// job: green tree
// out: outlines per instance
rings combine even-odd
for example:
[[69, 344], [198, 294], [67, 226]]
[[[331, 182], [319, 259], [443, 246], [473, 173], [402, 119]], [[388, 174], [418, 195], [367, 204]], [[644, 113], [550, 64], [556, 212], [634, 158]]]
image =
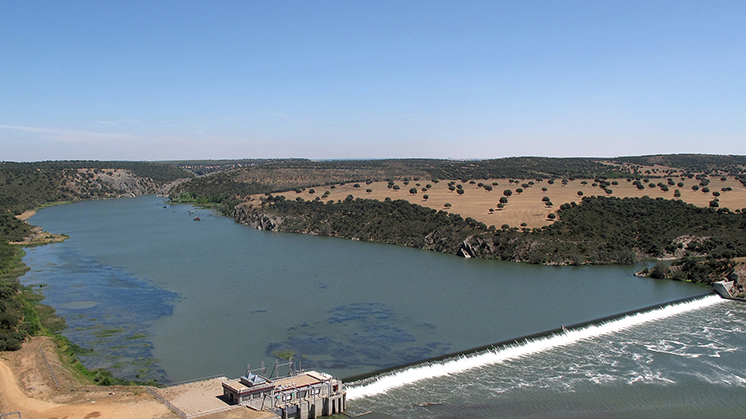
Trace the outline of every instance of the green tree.
[[417, 194], [418, 191], [416, 187], [414, 187], [409, 189], [409, 193], [413, 195]]
[[650, 277], [657, 279], [664, 279], [669, 271], [669, 268], [663, 263], [659, 261], [656, 264], [650, 271]]
[[504, 189], [503, 195], [506, 197], [510, 197], [512, 194], [513, 193], [512, 190], [508, 189], [506, 189], [505, 191]]

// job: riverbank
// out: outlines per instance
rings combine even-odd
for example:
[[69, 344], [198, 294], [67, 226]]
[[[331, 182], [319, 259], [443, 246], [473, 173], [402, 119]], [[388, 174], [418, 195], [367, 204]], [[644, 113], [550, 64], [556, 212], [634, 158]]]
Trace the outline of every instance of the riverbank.
[[82, 418], [108, 418], [159, 419], [174, 418], [173, 414], [146, 392], [144, 387], [126, 386], [114, 386], [106, 387], [84, 384], [59, 357], [56, 346], [50, 337], [38, 336], [27, 340], [18, 351], [0, 353], [0, 412], [21, 412], [23, 419]]
[[20, 241], [9, 242], [10, 245], [16, 245], [25, 246], [46, 244], [62, 242], [69, 238], [69, 236], [65, 234], [53, 234], [42, 230], [42, 228], [37, 226], [31, 226], [31, 234]]
[[507, 224], [497, 228], [471, 218], [428, 208], [402, 200], [379, 200], [348, 197], [339, 201], [305, 200], [299, 197], [293, 200], [270, 195], [257, 202], [245, 202], [234, 207], [233, 217], [236, 221], [261, 230], [271, 230], [403, 245], [473, 258], [495, 259], [544, 265], [630, 264], [651, 259], [711, 256], [715, 258], [729, 258], [746, 255], [746, 216], [742, 211], [732, 212], [726, 209], [701, 208], [681, 201], [658, 198], [622, 198], [595, 196], [585, 197], [578, 203], [562, 204], [556, 213], [558, 221], [542, 228], [512, 227]]

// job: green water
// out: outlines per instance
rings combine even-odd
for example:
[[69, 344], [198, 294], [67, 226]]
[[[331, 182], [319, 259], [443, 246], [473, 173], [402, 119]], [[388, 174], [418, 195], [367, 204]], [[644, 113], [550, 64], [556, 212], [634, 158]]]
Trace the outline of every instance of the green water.
[[93, 348], [95, 353], [84, 358], [87, 365], [112, 367], [121, 376], [159, 379], [173, 382], [220, 374], [234, 377], [244, 373], [247, 364], [274, 363], [273, 353], [295, 353], [305, 369], [317, 368], [341, 377], [381, 369], [689, 296], [708, 290], [702, 286], [632, 277], [637, 267], [548, 267], [460, 258], [455, 256], [388, 245], [309, 236], [258, 231], [192, 206], [167, 204], [164, 198], [150, 196], [130, 199], [86, 202], [43, 209], [30, 222], [51, 232], [68, 234], [71, 238], [63, 243], [29, 249], [25, 261], [32, 269], [22, 280], [27, 284], [44, 284], [45, 302], [57, 308], [70, 325], [65, 333], [76, 343]]

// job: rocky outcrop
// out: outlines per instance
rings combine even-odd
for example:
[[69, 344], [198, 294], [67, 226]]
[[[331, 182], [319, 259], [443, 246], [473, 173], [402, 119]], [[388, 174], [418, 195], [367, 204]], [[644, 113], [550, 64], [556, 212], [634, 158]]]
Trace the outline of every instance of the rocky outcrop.
[[249, 226], [259, 230], [279, 231], [284, 220], [283, 217], [270, 215], [253, 207], [253, 205], [248, 203], [243, 203], [236, 206], [234, 209], [233, 217], [235, 221]]
[[169, 195], [173, 189], [186, 182], [190, 180], [190, 178], [182, 178], [174, 181], [168, 182], [163, 184], [159, 186], [156, 190], [159, 195]]
[[60, 185], [62, 193], [62, 198], [71, 200], [105, 198], [128, 196], [132, 197], [158, 192], [158, 184], [151, 179], [135, 175], [131, 171], [123, 169], [77, 169], [66, 173]]

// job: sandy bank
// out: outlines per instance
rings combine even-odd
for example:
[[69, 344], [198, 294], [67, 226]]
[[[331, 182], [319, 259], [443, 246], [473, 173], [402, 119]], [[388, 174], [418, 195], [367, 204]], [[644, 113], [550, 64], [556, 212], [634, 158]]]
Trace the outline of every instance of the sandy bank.
[[84, 385], [77, 381], [71, 373], [62, 366], [53, 343], [49, 337], [35, 337], [26, 342], [20, 351], [0, 353], [0, 413], [20, 411], [23, 419], [79, 418], [83, 419], [94, 418], [155, 419], [175, 417], [172, 413], [140, 387], [104, 387]]

